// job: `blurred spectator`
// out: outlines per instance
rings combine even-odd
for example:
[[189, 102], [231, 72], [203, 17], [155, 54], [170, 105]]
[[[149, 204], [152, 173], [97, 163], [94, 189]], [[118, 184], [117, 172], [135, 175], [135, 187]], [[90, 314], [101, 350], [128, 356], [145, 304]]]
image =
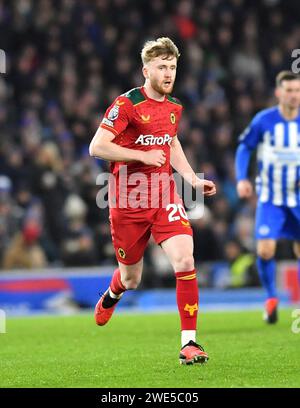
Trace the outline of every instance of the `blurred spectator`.
[[214, 230], [213, 225], [214, 221], [213, 219], [212, 212], [205, 206], [197, 205], [187, 213], [194, 231], [194, 254], [195, 262], [197, 263], [205, 261], [212, 261], [219, 260], [223, 258], [222, 246]]
[[239, 242], [235, 240], [231, 240], [225, 243], [225, 254], [226, 258], [229, 263], [230, 267], [230, 286], [234, 288], [250, 286], [260, 286], [260, 281], [257, 272], [255, 264], [255, 258], [254, 254], [249, 253], [243, 249]]
[[40, 226], [34, 221], [26, 222], [21, 231], [14, 236], [10, 244], [4, 253], [3, 260], [3, 269], [23, 269], [44, 268], [47, 264], [46, 257], [44, 252], [38, 242], [41, 232]]
[[63, 214], [61, 210], [64, 204], [67, 193], [67, 187], [65, 184], [63, 177], [63, 167], [60, 155], [57, 147], [53, 142], [48, 142], [41, 145], [38, 150], [37, 155], [31, 169], [31, 186], [34, 194], [40, 197], [44, 207], [46, 216], [45, 219], [46, 227], [50, 237], [55, 244], [59, 245], [63, 236], [64, 220]]
[[17, 231], [19, 226], [18, 223], [18, 215], [16, 209], [17, 208], [13, 205], [13, 201], [11, 195], [12, 184], [10, 179], [6, 176], [0, 175], [0, 254], [1, 260], [6, 247], [9, 245], [10, 241]]
[[70, 195], [66, 201], [64, 211], [67, 221], [67, 229], [62, 242], [62, 260], [66, 266], [78, 266], [91, 265], [95, 264], [96, 257], [95, 256], [95, 249], [91, 231], [85, 222], [85, 218], [87, 210], [83, 201], [78, 195]]

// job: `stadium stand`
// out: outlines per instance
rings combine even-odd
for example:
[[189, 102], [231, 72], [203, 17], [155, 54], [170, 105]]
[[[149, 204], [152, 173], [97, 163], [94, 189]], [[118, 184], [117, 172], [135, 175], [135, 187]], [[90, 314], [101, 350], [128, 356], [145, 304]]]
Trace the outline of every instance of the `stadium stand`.
[[[95, 183], [98, 173], [107, 170], [107, 163], [88, 156], [88, 145], [99, 124], [105, 109], [117, 95], [142, 83], [141, 63], [137, 56], [145, 40], [164, 35], [172, 38], [179, 47], [181, 54], [174, 93], [184, 104], [185, 110], [179, 134], [187, 156], [194, 168], [217, 183], [218, 195], [206, 201], [208, 215], [194, 223], [195, 235], [195, 255], [197, 262], [224, 261], [231, 263], [238, 257], [253, 251], [253, 220], [256, 203], [254, 199], [247, 203], [240, 202], [235, 191], [234, 156], [238, 136], [256, 112], [275, 103], [272, 93], [275, 75], [282, 69], [289, 69], [292, 62], [290, 50], [298, 48], [300, 41], [300, 30], [296, 20], [300, 13], [299, 2], [271, 0], [258, 1], [240, 0], [173, 1], [85, 0], [17, 0], [13, 2], [0, 0], [0, 46], [7, 54], [7, 73], [0, 76], [0, 262], [3, 267], [46, 265], [51, 266], [109, 265], [115, 261], [107, 218], [107, 210], [100, 210], [95, 203], [99, 188]], [[24, 250], [24, 258], [12, 263], [11, 253], [20, 241], [28, 248], [34, 246], [35, 260], [28, 261], [28, 251]], [[151, 245], [146, 254], [147, 269], [155, 268], [156, 249]], [[284, 245], [279, 255], [283, 258], [291, 256], [290, 248]]]

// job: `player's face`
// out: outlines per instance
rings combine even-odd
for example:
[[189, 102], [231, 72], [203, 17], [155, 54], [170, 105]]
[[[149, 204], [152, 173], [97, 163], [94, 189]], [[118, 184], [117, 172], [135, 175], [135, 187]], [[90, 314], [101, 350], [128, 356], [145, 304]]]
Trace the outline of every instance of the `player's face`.
[[299, 107], [300, 105], [300, 80], [294, 79], [296, 80], [289, 80], [291, 81], [284, 80], [282, 81], [281, 86], [279, 86], [276, 90], [276, 95], [279, 101], [279, 103], [291, 109], [295, 109]]
[[156, 57], [149, 62], [146, 67], [144, 72], [145, 76], [149, 79], [151, 86], [155, 91], [163, 95], [172, 93], [176, 75], [177, 61], [176, 57], [170, 57], [167, 59], [163, 57]]

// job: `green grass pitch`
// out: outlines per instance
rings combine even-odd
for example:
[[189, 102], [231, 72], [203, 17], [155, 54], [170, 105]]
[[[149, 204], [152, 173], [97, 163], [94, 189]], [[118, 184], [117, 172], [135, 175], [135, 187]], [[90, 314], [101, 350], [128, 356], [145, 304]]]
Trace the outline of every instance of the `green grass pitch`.
[[6, 334], [0, 334], [1, 349], [0, 354], [0, 387], [63, 387], [131, 388], [144, 387], [149, 388], [160, 387], [191, 388], [212, 387], [300, 387], [300, 357], [299, 353], [300, 335], [292, 333], [291, 328], [292, 323], [291, 310], [280, 310], [280, 320], [277, 325], [267, 326], [262, 320], [260, 311], [234, 312], [212, 312], [200, 314], [198, 324], [198, 340], [209, 353], [210, 359], [206, 365], [180, 366], [178, 359], [180, 345], [179, 328], [179, 318], [176, 313], [152, 314], [134, 314], [116, 313], [106, 327], [97, 327], [93, 320], [93, 314], [61, 317], [46, 317], [12, 318], [7, 321]]

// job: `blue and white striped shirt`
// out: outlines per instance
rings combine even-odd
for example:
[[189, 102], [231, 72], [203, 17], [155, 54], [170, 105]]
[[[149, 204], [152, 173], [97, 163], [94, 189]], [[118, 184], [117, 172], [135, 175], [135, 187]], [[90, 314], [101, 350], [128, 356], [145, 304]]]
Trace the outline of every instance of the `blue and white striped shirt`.
[[275, 205], [284, 205], [290, 207], [295, 207], [300, 205], [300, 113], [294, 120], [286, 120], [281, 114], [278, 106], [261, 111], [257, 114], [240, 137], [240, 143], [244, 144], [251, 150], [257, 148], [257, 153], [258, 175], [256, 181], [257, 190], [259, 201], [264, 203], [269, 202]]

